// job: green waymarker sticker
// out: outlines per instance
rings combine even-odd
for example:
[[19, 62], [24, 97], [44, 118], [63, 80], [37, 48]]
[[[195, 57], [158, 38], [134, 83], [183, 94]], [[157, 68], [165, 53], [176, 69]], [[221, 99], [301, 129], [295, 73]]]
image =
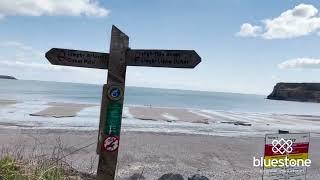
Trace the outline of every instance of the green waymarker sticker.
[[119, 136], [120, 134], [122, 114], [122, 104], [114, 102], [110, 102], [108, 105], [107, 110], [107, 119], [106, 126], [104, 130], [106, 134], [111, 135], [115, 135]]

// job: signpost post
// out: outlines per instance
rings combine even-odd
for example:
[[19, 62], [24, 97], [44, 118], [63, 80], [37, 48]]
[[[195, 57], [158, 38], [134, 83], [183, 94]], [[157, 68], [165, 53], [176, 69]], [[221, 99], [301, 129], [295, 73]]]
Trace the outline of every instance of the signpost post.
[[165, 67], [172, 68], [193, 68], [201, 62], [200, 56], [193, 50], [143, 50], [145, 49], [135, 50], [129, 48], [129, 37], [114, 26], [112, 26], [110, 49], [110, 54], [104, 53], [54, 48], [46, 53], [46, 57], [52, 65], [58, 65], [69, 66], [104, 69], [108, 69], [108, 76], [107, 83], [103, 87], [102, 101], [101, 105], [99, 129], [97, 150], [97, 154], [99, 154], [99, 161], [97, 173], [97, 180], [113, 180], [115, 176], [120, 139], [121, 125], [123, 105], [125, 86], [126, 66], [133, 66]]

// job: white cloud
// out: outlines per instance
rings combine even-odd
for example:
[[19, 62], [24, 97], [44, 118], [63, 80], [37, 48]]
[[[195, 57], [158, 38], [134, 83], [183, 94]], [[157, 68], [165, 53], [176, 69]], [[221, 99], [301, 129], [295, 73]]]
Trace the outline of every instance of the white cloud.
[[[320, 28], [320, 17], [318, 13], [318, 9], [310, 4], [300, 4], [291, 9], [284, 12], [279, 16], [275, 18], [271, 19], [266, 19], [262, 21], [263, 30], [258, 34], [254, 35], [261, 37], [265, 39], [282, 39], [291, 38], [308, 35], [317, 32]], [[240, 33], [244, 25], [249, 23], [244, 23], [241, 27]], [[255, 26], [251, 25], [251, 27], [258, 27], [260, 26]]]
[[288, 60], [284, 62], [283, 62], [277, 66], [281, 69], [314, 69], [319, 69], [320, 67], [320, 59], [306, 58], [298, 58], [294, 59]]
[[104, 8], [99, 6], [98, 0], [0, 0], [0, 18], [7, 16], [41, 16], [46, 15], [53, 16], [57, 15], [74, 16], [82, 16], [80, 15], [100, 17], [106, 16], [111, 12]]
[[242, 24], [242, 25], [239, 32], [235, 34], [238, 36], [247, 37], [255, 37], [257, 36], [260, 31], [261, 33], [261, 27], [257, 26], [254, 26], [248, 23], [246, 23]]
[[21, 50], [31, 50], [33, 49], [29, 46], [27, 46], [20, 42], [14, 41], [2, 41], [4, 42], [0, 42], [0, 47], [11, 48], [11, 47], [23, 49]]

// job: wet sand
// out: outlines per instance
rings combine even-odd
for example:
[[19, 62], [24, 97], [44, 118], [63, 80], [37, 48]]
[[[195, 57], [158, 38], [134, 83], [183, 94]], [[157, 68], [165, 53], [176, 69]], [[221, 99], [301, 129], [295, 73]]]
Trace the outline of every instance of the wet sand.
[[[213, 112], [209, 113], [195, 110], [174, 108], [144, 107], [130, 107], [125, 108], [128, 112], [123, 114], [124, 118], [134, 118], [149, 121], [167, 121], [171, 125], [179, 122], [200, 123], [204, 126], [214, 125], [212, 131], [222, 130], [226, 136], [216, 136], [172, 133], [138, 132], [122, 132], [117, 175], [122, 179], [127, 179], [131, 176], [143, 172], [145, 179], [156, 179], [166, 173], [180, 173], [186, 178], [194, 174], [206, 175], [209, 179], [242, 180], [261, 179], [261, 168], [253, 167], [252, 162], [253, 157], [259, 158], [263, 156], [264, 144], [264, 138], [250, 133], [252, 129], [267, 126], [275, 132], [283, 125], [292, 127], [307, 123], [314, 127], [310, 143], [310, 158], [313, 164], [308, 170], [308, 179], [320, 179], [320, 138], [317, 127], [319, 127], [319, 117], [298, 116], [288, 119], [286, 115], [261, 115], [252, 114], [253, 120], [243, 118], [243, 120], [252, 123], [252, 127], [240, 126], [245, 128], [239, 129], [239, 125], [227, 124], [238, 120], [243, 114], [224, 112]], [[20, 151], [27, 156], [37, 153], [49, 158], [58, 144], [62, 144], [62, 153], [67, 156], [65, 160], [77, 170], [88, 172], [96, 170], [98, 158], [95, 153], [97, 137], [97, 131], [62, 130], [56, 129], [36, 129], [32, 126], [21, 125], [17, 122], [0, 122], [0, 126], [5, 128], [0, 128], [0, 157], [8, 153]], [[45, 117], [76, 117], [81, 110], [95, 106], [88, 104], [56, 103], [47, 103], [49, 107], [37, 112], [32, 112], [28, 114]], [[0, 110], [13, 106], [18, 102], [7, 100], [0, 100]], [[240, 136], [237, 131], [233, 132], [236, 128], [241, 131], [248, 130], [245, 136]], [[231, 132], [238, 136], [226, 137]], [[303, 128], [306, 132], [312, 130]], [[81, 146], [86, 148], [78, 150]], [[270, 119], [274, 116], [277, 118]]]
[[4, 108], [3, 107], [12, 105], [17, 103], [17, 101], [13, 100], [8, 100], [0, 99], [0, 108]]
[[[143, 107], [131, 106], [126, 108], [128, 108], [128, 112], [132, 118], [143, 120], [158, 121], [176, 122], [177, 121], [183, 122], [198, 123], [208, 124], [210, 120], [214, 120], [208, 115], [203, 115], [195, 113], [190, 110], [186, 109], [173, 108], [151, 107]], [[51, 117], [57, 118], [72, 117], [76, 117], [78, 113], [86, 108], [93, 107], [97, 105], [87, 104], [61, 103], [49, 103], [45, 105], [50, 106], [45, 109], [38, 112], [33, 113], [29, 114], [32, 116]], [[126, 117], [125, 113], [122, 117]]]
[[[258, 137], [232, 137], [210, 136], [178, 134], [151, 133], [143, 132], [122, 132], [119, 159], [118, 170], [117, 174], [120, 179], [127, 179], [134, 174], [143, 172], [144, 179], [158, 179], [162, 174], [169, 173], [180, 173], [187, 179], [188, 176], [199, 173], [206, 176], [210, 179], [237, 180], [255, 180], [261, 178], [261, 168], [253, 167], [252, 162], [253, 157], [263, 157], [264, 138]], [[95, 154], [97, 134], [96, 131], [49, 130], [0, 129], [0, 143], [2, 149], [7, 149], [16, 150], [22, 147], [24, 152], [30, 155], [31, 152], [40, 152], [50, 157], [58, 142], [63, 145], [63, 154], [72, 154], [66, 157], [66, 161], [70, 163], [75, 168], [82, 171], [96, 170], [98, 156]], [[312, 165], [308, 170], [308, 179], [320, 179], [320, 137], [314, 137], [311, 133], [310, 152], [310, 158], [312, 161]], [[79, 151], [75, 150], [88, 145], [89, 146]], [[38, 150], [34, 151], [35, 143]]]
[[52, 117], [58, 118], [69, 117], [73, 117], [77, 116], [77, 113], [86, 108], [95, 106], [96, 105], [84, 104], [65, 103], [48, 103], [47, 106], [49, 106], [49, 107], [45, 109], [35, 113], [32, 113], [29, 115], [33, 116]]
[[137, 107], [133, 106], [135, 107], [129, 107], [129, 112], [132, 116], [134, 118], [143, 120], [164, 121], [172, 122], [179, 121], [194, 123], [200, 123], [209, 124], [208, 120], [212, 118], [207, 116], [197, 114], [192, 112], [192, 111], [187, 109], [171, 108], [150, 107]]

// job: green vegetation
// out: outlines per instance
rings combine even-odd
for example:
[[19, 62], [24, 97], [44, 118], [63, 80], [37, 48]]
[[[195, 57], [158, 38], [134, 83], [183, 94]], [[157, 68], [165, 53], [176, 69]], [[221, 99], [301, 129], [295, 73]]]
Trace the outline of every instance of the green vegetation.
[[68, 161], [67, 157], [72, 155], [76, 152], [88, 146], [81, 147], [74, 150], [70, 151], [70, 147], [64, 145], [59, 137], [58, 137], [55, 144], [52, 147], [50, 151], [46, 151], [42, 145], [36, 137], [34, 144], [27, 148], [23, 145], [10, 146], [6, 146], [0, 145], [0, 180], [95, 180], [95, 171], [93, 171], [94, 165], [94, 159], [91, 160], [91, 164], [87, 172], [81, 172], [77, 170], [72, 167], [72, 162]]
[[0, 180], [55, 180], [70, 179], [67, 175], [67, 173], [60, 167], [47, 164], [47, 166], [45, 163], [39, 164], [35, 164], [30, 162], [26, 163], [18, 162], [13, 159], [9, 157], [5, 157], [5, 158], [0, 159]]
[[3, 179], [7, 179], [9, 180], [14, 179], [17, 174], [17, 171], [18, 169], [15, 164], [13, 160], [7, 157], [0, 160], [0, 176], [1, 180]]

